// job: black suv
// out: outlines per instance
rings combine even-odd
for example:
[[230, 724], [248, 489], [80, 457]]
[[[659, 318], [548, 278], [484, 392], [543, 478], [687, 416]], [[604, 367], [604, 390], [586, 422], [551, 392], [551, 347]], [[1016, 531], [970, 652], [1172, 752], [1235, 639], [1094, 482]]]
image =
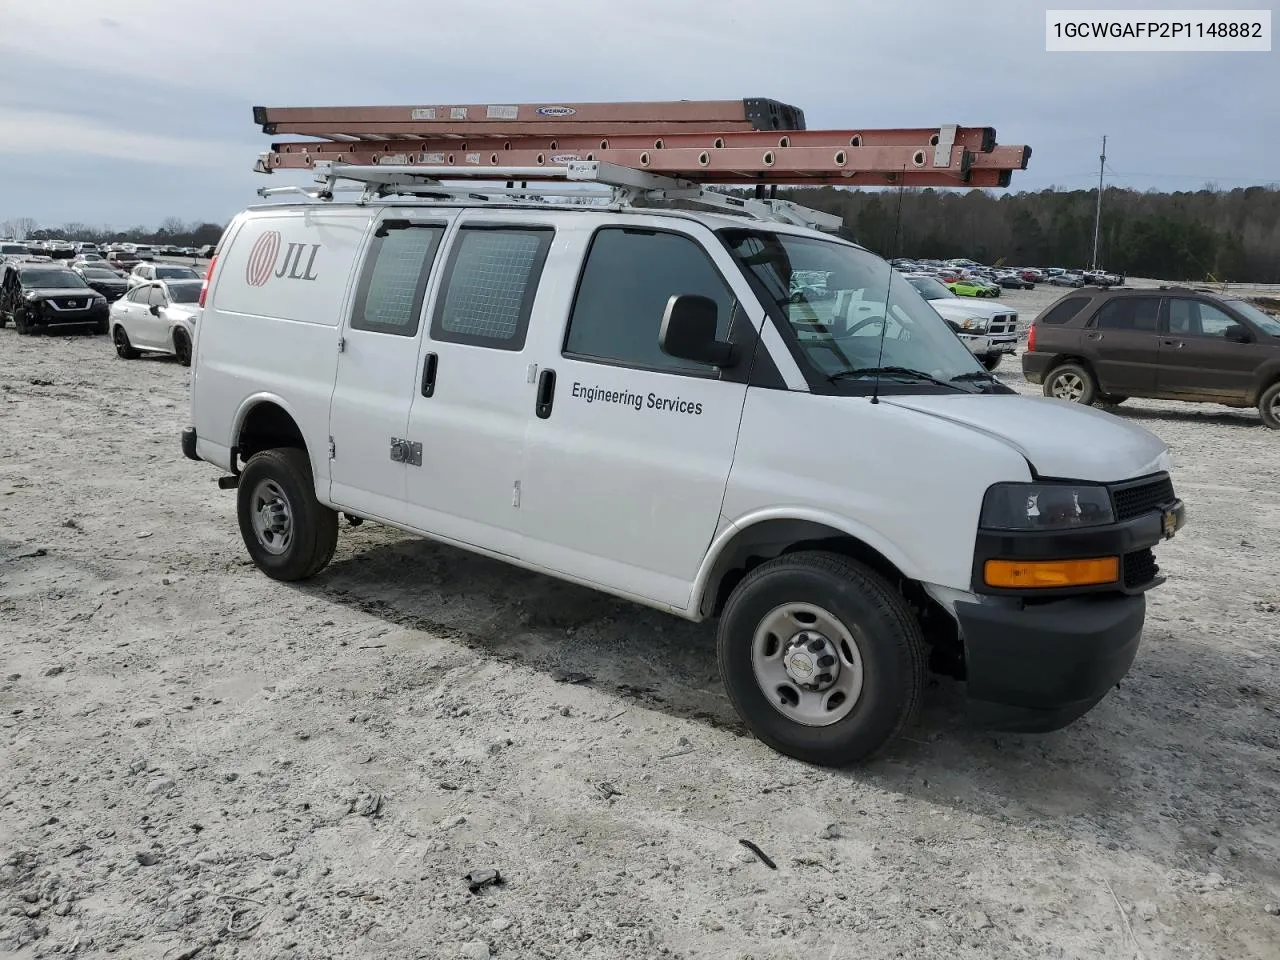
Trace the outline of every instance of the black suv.
[[90, 328], [101, 335], [107, 333], [109, 325], [109, 307], [106, 298], [91, 288], [79, 274], [59, 264], [32, 262], [9, 262], [0, 267], [0, 326], [12, 319], [19, 334], [39, 333], [53, 327], [66, 328]]
[[1081, 290], [1065, 295], [1040, 315], [1031, 327], [1021, 366], [1028, 382], [1042, 384], [1046, 396], [1087, 404], [1120, 404], [1131, 396], [1216, 403], [1239, 408], [1257, 406], [1267, 427], [1280, 430], [1280, 320], [1247, 301], [1183, 287], [1166, 286], [1155, 289]]

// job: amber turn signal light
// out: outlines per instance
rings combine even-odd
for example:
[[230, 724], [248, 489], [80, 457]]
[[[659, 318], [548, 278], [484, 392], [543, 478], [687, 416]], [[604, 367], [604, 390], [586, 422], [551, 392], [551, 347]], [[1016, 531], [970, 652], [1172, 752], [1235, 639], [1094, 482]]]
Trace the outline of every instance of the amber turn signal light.
[[988, 586], [1000, 588], [1056, 588], [1105, 584], [1119, 580], [1120, 563], [1118, 556], [1101, 558], [1043, 561], [989, 560], [984, 564], [984, 578]]

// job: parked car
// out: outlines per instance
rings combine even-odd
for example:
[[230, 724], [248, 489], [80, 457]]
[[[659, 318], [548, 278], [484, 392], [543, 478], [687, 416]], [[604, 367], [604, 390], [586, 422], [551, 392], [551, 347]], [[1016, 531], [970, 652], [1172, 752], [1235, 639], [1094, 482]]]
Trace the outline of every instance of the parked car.
[[128, 281], [130, 287], [159, 280], [201, 280], [201, 276], [189, 267], [151, 262], [142, 262], [134, 266], [129, 276]]
[[108, 324], [108, 302], [103, 296], [91, 288], [79, 274], [60, 263], [49, 262], [9, 261], [0, 266], [0, 326], [12, 319], [19, 334], [41, 333], [53, 328], [89, 328], [99, 333], [106, 333]]
[[107, 267], [104, 261], [79, 261], [72, 264], [71, 268], [84, 279], [88, 286], [102, 295], [109, 303], [117, 300], [128, 291], [127, 281], [118, 272]]
[[106, 259], [109, 264], [125, 273], [129, 272], [140, 262], [137, 257], [123, 250], [111, 250], [106, 254]]
[[933, 277], [925, 274], [906, 274], [905, 278], [947, 322], [989, 371], [996, 370], [1004, 356], [1016, 350], [1018, 339], [1017, 329], [1018, 313], [1002, 306], [983, 304], [954, 297], [949, 289]]
[[[922, 688], [931, 641], [961, 658], [969, 695], [1005, 726], [1051, 729], [1081, 717], [1125, 675], [1139, 646], [1145, 591], [1159, 582], [1150, 548], [1181, 524], [1165, 443], [1144, 428], [1095, 412], [1023, 397], [994, 380], [908, 283], [892, 284], [889, 264], [854, 244], [788, 223], [655, 209], [501, 209], [464, 201], [269, 204], [236, 215], [220, 244], [199, 318], [185, 455], [217, 467], [220, 487], [236, 490], [239, 529], [248, 555], [265, 575], [284, 582], [310, 579], [333, 558], [340, 518], [384, 522], [698, 621], [718, 617], [718, 658], [728, 698], [753, 733], [781, 752], [814, 763], [847, 765], [879, 751], [901, 731]], [[792, 276], [825, 274], [821, 298], [793, 301]], [[1140, 491], [1140, 512], [1116, 516], [1111, 489]]]
[[1032, 268], [1028, 268], [1019, 271], [1024, 280], [1030, 281], [1033, 284], [1042, 282], [1045, 278], [1043, 273], [1040, 270]]
[[995, 281], [1000, 287], [1008, 289], [1034, 289], [1035, 283], [1024, 278], [1019, 273], [1011, 272], [996, 274]]
[[974, 276], [954, 277], [948, 281], [944, 281], [944, 285], [957, 297], [990, 297], [996, 295], [1000, 289], [993, 284]]
[[23, 243], [8, 241], [0, 242], [0, 261], [10, 258], [24, 258], [30, 256], [32, 252], [29, 246]]
[[1063, 272], [1050, 275], [1046, 281], [1050, 285], [1064, 287], [1079, 288], [1085, 286], [1084, 280], [1080, 276], [1063, 271]]
[[110, 332], [117, 355], [122, 359], [136, 359], [143, 351], [174, 355], [182, 365], [190, 365], [195, 333], [195, 323], [200, 309], [198, 303], [203, 280], [177, 279], [146, 282], [135, 286], [110, 307]]
[[1086, 270], [1079, 275], [1085, 285], [1090, 285], [1107, 287], [1124, 285], [1124, 277], [1101, 270]]
[[1246, 301], [1180, 287], [1164, 287], [1153, 290], [1099, 290], [1066, 295], [1042, 314], [1032, 326], [1021, 366], [1029, 383], [1043, 384], [1044, 395], [1084, 404], [1120, 404], [1132, 396], [1217, 403], [1239, 408], [1256, 406], [1268, 428], [1280, 429], [1280, 320]]

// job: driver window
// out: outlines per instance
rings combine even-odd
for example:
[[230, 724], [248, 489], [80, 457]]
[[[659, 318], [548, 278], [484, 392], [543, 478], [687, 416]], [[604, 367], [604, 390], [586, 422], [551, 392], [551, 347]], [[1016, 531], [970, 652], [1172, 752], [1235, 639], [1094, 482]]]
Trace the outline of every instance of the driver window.
[[160, 286], [152, 286], [150, 290], [148, 301], [149, 305], [162, 307], [167, 306], [168, 301], [164, 291]]

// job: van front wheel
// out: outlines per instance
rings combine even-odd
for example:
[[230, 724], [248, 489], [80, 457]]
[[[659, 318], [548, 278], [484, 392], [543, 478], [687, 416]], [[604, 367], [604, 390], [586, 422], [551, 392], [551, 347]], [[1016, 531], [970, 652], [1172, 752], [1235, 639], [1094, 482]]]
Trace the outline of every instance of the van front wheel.
[[329, 563], [337, 546], [338, 514], [321, 504], [315, 497], [312, 469], [307, 452], [296, 448], [278, 448], [264, 451], [254, 455], [244, 467], [238, 487], [238, 518], [242, 536], [253, 562], [268, 576], [281, 581], [297, 581], [311, 578]]
[[844, 766], [871, 758], [898, 736], [917, 710], [925, 678], [924, 642], [916, 619], [888, 582], [868, 568], [841, 555], [822, 552], [805, 552], [782, 556], [757, 567], [735, 588], [721, 616], [717, 637], [720, 671], [731, 701], [754, 735], [777, 751], [803, 761], [826, 766]]

